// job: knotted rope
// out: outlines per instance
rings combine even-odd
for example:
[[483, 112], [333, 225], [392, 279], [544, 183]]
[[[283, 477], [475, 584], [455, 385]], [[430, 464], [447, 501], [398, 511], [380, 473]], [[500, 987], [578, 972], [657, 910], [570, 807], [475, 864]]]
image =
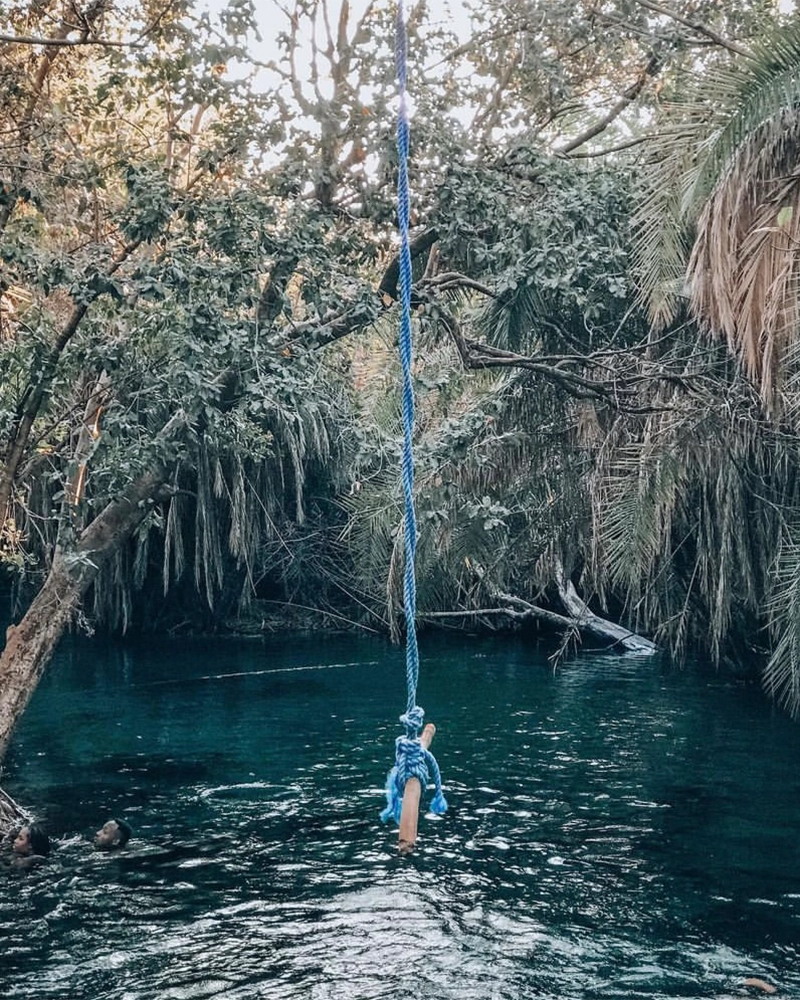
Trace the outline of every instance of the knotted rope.
[[406, 628], [406, 673], [408, 697], [406, 711], [400, 718], [407, 734], [396, 739], [396, 764], [389, 773], [386, 786], [387, 804], [380, 817], [385, 821], [392, 817], [399, 823], [404, 789], [408, 778], [417, 777], [424, 792], [429, 780], [429, 769], [434, 774], [435, 794], [430, 807], [434, 813], [443, 814], [448, 806], [442, 792], [440, 770], [433, 755], [421, 745], [419, 737], [425, 714], [415, 701], [419, 669], [419, 657], [416, 632], [416, 603], [415, 558], [417, 534], [414, 501], [414, 468], [412, 447], [415, 405], [412, 378], [412, 334], [411, 311], [412, 263], [410, 244], [410, 202], [408, 176], [409, 139], [410, 133], [407, 91], [407, 31], [403, 0], [398, 1], [396, 24], [396, 66], [399, 94], [397, 131], [398, 169], [397, 193], [400, 242], [399, 277], [401, 315], [399, 337], [399, 351], [402, 373], [402, 412], [403, 428], [402, 477], [404, 501], [404, 612]]

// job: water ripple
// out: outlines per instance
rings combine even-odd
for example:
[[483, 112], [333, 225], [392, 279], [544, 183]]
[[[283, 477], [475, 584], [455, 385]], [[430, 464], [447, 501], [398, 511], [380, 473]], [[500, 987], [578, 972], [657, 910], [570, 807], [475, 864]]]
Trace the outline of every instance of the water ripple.
[[[3, 1000], [429, 1000], [612, 1000], [737, 996], [747, 975], [777, 983], [785, 996], [800, 995], [800, 861], [796, 848], [800, 801], [796, 764], [800, 728], [785, 724], [734, 687], [709, 686], [703, 673], [665, 671], [653, 658], [589, 657], [555, 672], [526, 645], [447, 646], [426, 662], [426, 708], [440, 726], [436, 739], [451, 808], [444, 818], [421, 815], [419, 847], [409, 858], [397, 856], [396, 829], [379, 824], [383, 779], [392, 761], [396, 714], [386, 705], [402, 699], [402, 676], [383, 669], [373, 644], [331, 643], [330, 662], [348, 669], [319, 670], [319, 649], [296, 644], [272, 651], [269, 665], [255, 645], [213, 661], [210, 650], [174, 651], [165, 685], [163, 655], [127, 654], [120, 672], [92, 673], [92, 648], [43, 685], [12, 753], [9, 790], [40, 808], [59, 840], [48, 865], [25, 876], [0, 873], [0, 978]], [[87, 838], [103, 817], [121, 812], [135, 825], [135, 838], [123, 854], [92, 853]], [[79, 712], [81, 729], [62, 734], [58, 719]]]

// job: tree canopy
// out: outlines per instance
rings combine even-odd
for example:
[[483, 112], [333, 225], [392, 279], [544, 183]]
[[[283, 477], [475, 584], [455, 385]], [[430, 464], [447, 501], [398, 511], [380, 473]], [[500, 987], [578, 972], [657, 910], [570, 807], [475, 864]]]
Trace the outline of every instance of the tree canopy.
[[[0, 750], [64, 627], [217, 628], [232, 618], [268, 621], [267, 608], [396, 633], [401, 569], [397, 363], [393, 18], [382, 4], [306, 0], [260, 13], [243, 0], [210, 11], [190, 2], [50, 2], [7, 6], [0, 14], [0, 404], [2, 555], [15, 592], [15, 621], [0, 668], [20, 679], [19, 699], [0, 711]], [[517, 0], [444, 9], [420, 2], [409, 13], [416, 362], [420, 620], [560, 622], [565, 645], [581, 625], [565, 611], [566, 588], [577, 586], [592, 608], [652, 637], [676, 655], [698, 649], [721, 661], [765, 656], [767, 685], [795, 712], [800, 711], [799, 602], [783, 581], [797, 578], [794, 233], [796, 25], [771, 3]]]

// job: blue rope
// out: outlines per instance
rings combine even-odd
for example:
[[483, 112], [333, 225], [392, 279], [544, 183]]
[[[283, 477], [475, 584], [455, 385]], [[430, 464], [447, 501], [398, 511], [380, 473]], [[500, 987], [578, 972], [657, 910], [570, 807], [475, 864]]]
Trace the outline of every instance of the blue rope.
[[414, 503], [414, 465], [413, 461], [414, 399], [412, 376], [412, 334], [411, 311], [412, 267], [410, 244], [410, 204], [408, 174], [409, 140], [410, 132], [407, 93], [407, 34], [403, 0], [398, 1], [396, 25], [396, 65], [399, 93], [399, 107], [397, 127], [398, 173], [397, 191], [400, 240], [399, 277], [401, 314], [399, 337], [399, 349], [402, 372], [402, 408], [403, 430], [402, 471], [404, 503], [404, 607], [406, 630], [406, 676], [408, 693], [406, 711], [400, 718], [407, 734], [396, 739], [395, 765], [389, 773], [386, 786], [387, 804], [380, 817], [385, 821], [392, 817], [399, 823], [404, 788], [409, 777], [416, 777], [425, 791], [429, 780], [429, 769], [434, 774], [435, 794], [430, 807], [434, 813], [443, 814], [448, 806], [442, 792], [440, 771], [433, 755], [420, 744], [420, 734], [425, 712], [415, 703], [419, 669], [419, 656], [416, 632], [416, 601], [415, 560], [417, 533]]

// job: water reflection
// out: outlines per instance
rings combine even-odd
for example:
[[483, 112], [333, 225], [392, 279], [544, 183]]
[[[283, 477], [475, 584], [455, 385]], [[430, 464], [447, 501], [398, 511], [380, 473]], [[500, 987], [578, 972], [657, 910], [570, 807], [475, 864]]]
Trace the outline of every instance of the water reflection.
[[[752, 692], [697, 670], [677, 673], [652, 658], [587, 658], [554, 673], [536, 652], [516, 643], [429, 644], [424, 650], [420, 700], [439, 728], [436, 748], [452, 808], [444, 818], [423, 818], [418, 850], [408, 859], [396, 856], [396, 833], [376, 821], [405, 696], [402, 657], [375, 642], [327, 641], [322, 662], [318, 643], [128, 649], [76, 644], [67, 648], [34, 700], [9, 759], [8, 789], [43, 813], [60, 841], [47, 868], [4, 881], [0, 902], [0, 980], [3, 997], [138, 1000], [316, 998], [320, 1000], [427, 997], [499, 1000], [523, 998], [712, 997], [735, 994], [748, 974], [781, 984], [783, 996], [800, 990], [796, 943], [800, 935], [800, 864], [795, 839], [800, 812], [797, 766], [800, 732]], [[131, 820], [136, 837], [122, 854], [96, 855], [86, 838], [113, 813]]]

